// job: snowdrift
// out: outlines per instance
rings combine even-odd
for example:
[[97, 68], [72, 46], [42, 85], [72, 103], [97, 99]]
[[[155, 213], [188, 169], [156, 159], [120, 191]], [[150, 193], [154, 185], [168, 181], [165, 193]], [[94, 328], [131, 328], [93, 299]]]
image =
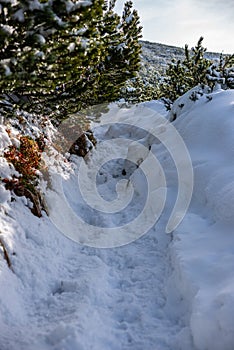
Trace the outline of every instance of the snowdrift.
[[234, 346], [234, 328], [232, 318], [234, 311], [234, 277], [233, 273], [234, 259], [234, 177], [234, 90], [218, 90], [211, 94], [198, 94], [198, 100], [192, 101], [190, 97], [194, 92], [200, 90], [196, 88], [177, 100], [170, 114], [178, 116], [174, 124], [187, 145], [193, 163], [194, 173], [194, 186], [193, 199], [189, 210], [182, 223], [174, 233], [174, 238], [171, 249], [176, 271], [176, 277], [184, 296], [190, 305], [191, 313], [190, 324], [195, 346], [199, 350], [209, 349], [216, 350], [231, 350]]

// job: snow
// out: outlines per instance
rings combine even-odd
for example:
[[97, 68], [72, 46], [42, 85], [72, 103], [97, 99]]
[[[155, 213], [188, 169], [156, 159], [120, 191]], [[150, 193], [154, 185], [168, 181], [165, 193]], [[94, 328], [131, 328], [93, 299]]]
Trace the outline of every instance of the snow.
[[[127, 108], [118, 104], [111, 104], [109, 112], [103, 115], [99, 122], [91, 124], [99, 144], [84, 160], [73, 155], [70, 162], [53, 148], [54, 129], [47, 121], [48, 148], [43, 157], [49, 170], [50, 182], [40, 182], [48, 203], [50, 216], [43, 212], [42, 218], [33, 217], [28, 207], [28, 199], [10, 194], [0, 183], [0, 239], [4, 243], [12, 264], [10, 270], [0, 250], [0, 350], [131, 350], [232, 350], [234, 342], [233, 314], [234, 310], [234, 239], [233, 232], [234, 190], [233, 171], [234, 139], [233, 135], [234, 91], [217, 89], [212, 93], [197, 87], [177, 100], [168, 116], [161, 101], [151, 101]], [[14, 130], [20, 130], [16, 122], [16, 129], [11, 125], [0, 125], [1, 154], [16, 139]], [[32, 131], [37, 136], [40, 122], [28, 115], [24, 132]], [[10, 177], [13, 171], [4, 158], [0, 157], [1, 178]], [[172, 233], [165, 233], [170, 217], [175, 218], [171, 222]], [[101, 231], [105, 237], [100, 241]], [[195, 94], [197, 99], [189, 98]], [[176, 117], [175, 122], [168, 122]], [[9, 127], [12, 131], [9, 137]]]
[[0, 60], [0, 64], [5, 71], [4, 74], [5, 72], [5, 76], [10, 76], [12, 73], [10, 69], [9, 65], [12, 61], [13, 64], [15, 61], [13, 58], [11, 59], [4, 59]]
[[12, 34], [14, 31], [14, 27], [6, 24], [1, 24], [1, 30], [2, 30], [8, 35]]
[[68, 45], [68, 50], [71, 52], [73, 52], [75, 49], [76, 44], [73, 42]]
[[13, 14], [13, 18], [19, 21], [20, 22], [24, 22], [25, 19], [23, 9], [19, 9], [21, 10], [16, 11], [14, 15]]
[[33, 1], [29, 1], [29, 9], [32, 11], [36, 10], [40, 10], [44, 7], [43, 6], [38, 0], [31, 0]]
[[67, 0], [65, 3], [67, 12], [69, 13], [72, 9], [74, 4], [73, 3], [71, 0]]
[[2, 204], [10, 200], [10, 192], [6, 190], [4, 186], [2, 185], [0, 185], [0, 204]]
[[[191, 328], [195, 345], [199, 349], [233, 349], [234, 339], [234, 331], [231, 319], [234, 309], [233, 296], [234, 290], [233, 277], [234, 255], [233, 245], [234, 241], [233, 232], [233, 212], [234, 208], [233, 177], [234, 167], [231, 161], [234, 152], [233, 119], [234, 94], [233, 90], [223, 91], [219, 90], [210, 95], [213, 100], [207, 100], [205, 95], [194, 103], [194, 108], [186, 110], [186, 102], [178, 119], [175, 123], [189, 150], [194, 166], [195, 177], [194, 190], [194, 200], [191, 207], [191, 212], [176, 231], [175, 249], [178, 250], [178, 257], [183, 263], [183, 270], [187, 272], [186, 277], [193, 286], [195, 293], [191, 301]], [[190, 229], [195, 226], [195, 230]]]
[[133, 20], [133, 15], [132, 14], [130, 15], [126, 18], [126, 23], [130, 24], [129, 23]]
[[75, 5], [74, 5], [72, 10], [75, 9], [82, 7], [87, 7], [92, 5], [92, 1], [90, 0], [79, 0], [75, 2]]
[[44, 36], [40, 34], [36, 34], [35, 37], [38, 43], [41, 43], [39, 44], [44, 45], [46, 42], [46, 40]]

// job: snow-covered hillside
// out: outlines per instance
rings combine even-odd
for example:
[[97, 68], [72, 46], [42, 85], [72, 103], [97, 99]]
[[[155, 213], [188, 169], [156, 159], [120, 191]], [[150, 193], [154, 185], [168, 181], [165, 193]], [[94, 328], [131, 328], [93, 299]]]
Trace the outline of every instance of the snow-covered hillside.
[[[195, 103], [190, 97], [194, 90], [187, 93], [176, 102], [168, 116], [161, 101], [146, 102], [129, 108], [112, 104], [108, 113], [102, 115], [101, 121], [91, 124], [98, 142], [95, 150], [91, 151], [86, 160], [73, 156], [71, 163], [52, 146], [54, 130], [48, 121], [44, 127], [50, 142], [43, 158], [49, 169], [49, 178], [40, 182], [47, 200], [49, 216], [44, 212], [41, 218], [31, 215], [29, 199], [18, 197], [5, 190], [4, 183], [0, 184], [0, 237], [3, 244], [0, 260], [0, 350], [7, 350], [210, 350], [233, 350], [234, 344], [233, 314], [234, 310], [234, 234], [234, 184], [233, 180], [234, 166], [232, 161], [234, 154], [234, 90], [217, 90], [210, 94], [199, 91]], [[9, 144], [17, 143], [15, 136], [18, 131], [13, 126], [2, 124], [0, 129], [1, 135], [1, 156]], [[1, 178], [9, 177], [13, 171], [4, 158], [0, 156]], [[32, 132], [36, 133], [40, 125], [30, 120]], [[4, 246], [11, 262], [11, 269], [7, 264]], [[169, 221], [170, 225], [170, 233], [165, 233]], [[176, 119], [172, 124], [168, 119]]]
[[[142, 47], [142, 63], [149, 65], [153, 68], [158, 72], [164, 74], [168, 64], [171, 63], [172, 59], [178, 60], [182, 60], [184, 57], [184, 48], [173, 46], [166, 45], [158, 43], [154, 43], [146, 41], [141, 41]], [[212, 60], [216, 60], [220, 58], [220, 53], [210, 52], [206, 52], [204, 57], [208, 58]]]

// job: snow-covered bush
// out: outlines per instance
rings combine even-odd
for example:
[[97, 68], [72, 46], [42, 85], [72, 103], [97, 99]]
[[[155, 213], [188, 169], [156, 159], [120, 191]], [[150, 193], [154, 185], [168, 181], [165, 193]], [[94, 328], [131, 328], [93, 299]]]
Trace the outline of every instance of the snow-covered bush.
[[163, 98], [168, 109], [171, 109], [171, 106], [174, 101], [188, 91], [198, 85], [208, 86], [212, 90], [217, 83], [221, 85], [224, 89], [234, 87], [234, 67], [231, 66], [234, 64], [234, 55], [226, 56], [220, 55], [218, 62], [212, 62], [210, 58], [205, 57], [206, 48], [202, 46], [203, 37], [201, 37], [195, 47], [190, 50], [188, 49], [188, 45], [185, 45], [185, 55], [184, 59], [172, 60], [167, 69], [163, 81], [160, 86], [160, 96]]
[[137, 103], [147, 101], [155, 100], [158, 98], [159, 94], [158, 80], [159, 80], [158, 76], [155, 71], [152, 72], [151, 68], [146, 75], [143, 75], [142, 70], [142, 68], [137, 75], [137, 76], [127, 81], [125, 85], [121, 90], [120, 96], [126, 101], [130, 103]]
[[206, 76], [207, 69], [210, 65], [210, 61], [203, 56], [206, 50], [202, 45], [203, 38], [201, 37], [198, 42], [196, 46], [189, 51], [188, 46], [189, 45], [185, 45], [185, 59], [176, 61], [174, 59], [169, 65], [166, 71], [166, 75], [161, 85], [161, 96], [167, 99], [169, 99], [170, 103], [176, 100], [180, 96], [195, 86], [201, 83], [207, 83]]
[[208, 68], [206, 77], [209, 85], [214, 84], [212, 85], [219, 84], [220, 84], [223, 89], [234, 88], [234, 54], [225, 56], [221, 53], [219, 61], [214, 63]]
[[40, 143], [27, 136], [22, 136], [22, 134], [19, 138], [19, 146], [11, 145], [7, 151], [5, 151], [4, 156], [7, 160], [7, 161], [13, 165], [15, 169], [19, 174], [19, 176], [14, 176], [9, 179], [7, 178], [3, 179], [3, 183], [5, 183], [6, 189], [13, 191], [16, 195], [20, 196], [24, 196], [30, 199], [32, 203], [32, 207], [31, 209], [34, 214], [41, 217], [41, 206], [40, 195], [36, 188], [38, 181], [38, 176], [37, 172], [40, 167], [41, 163], [41, 155], [42, 149], [40, 149]]
[[14, 145], [10, 146], [8, 151], [5, 152], [5, 157], [9, 162], [13, 164], [16, 170], [23, 176], [24, 180], [29, 181], [33, 180], [37, 177], [36, 172], [39, 167], [41, 160], [41, 151], [37, 142], [29, 137], [27, 136], [20, 136], [19, 140], [20, 142], [19, 148]]
[[[3, 191], [1, 199], [18, 196], [26, 196], [25, 203], [36, 216], [41, 216], [41, 209], [45, 207], [42, 199], [41, 190], [41, 172], [45, 170], [45, 164], [42, 155], [46, 147], [52, 143], [54, 133], [56, 129], [52, 125], [51, 121], [47, 118], [26, 113], [20, 113], [17, 117], [4, 120], [0, 126], [0, 189]], [[4, 191], [6, 192], [4, 196]]]

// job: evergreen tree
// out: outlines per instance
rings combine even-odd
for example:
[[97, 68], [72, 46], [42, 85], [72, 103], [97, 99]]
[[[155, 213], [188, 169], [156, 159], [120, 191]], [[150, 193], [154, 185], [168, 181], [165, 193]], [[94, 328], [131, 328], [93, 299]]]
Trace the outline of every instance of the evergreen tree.
[[134, 74], [139, 70], [140, 66], [140, 61], [141, 45], [138, 40], [141, 38], [141, 31], [142, 27], [140, 25], [140, 19], [137, 12], [133, 7], [132, 1], [127, 1], [125, 4], [121, 21], [121, 25], [120, 29], [122, 30], [124, 38], [123, 42], [117, 48], [117, 52], [112, 53], [115, 55], [115, 60], [119, 59], [121, 63], [121, 69], [128, 79], [136, 75]]
[[155, 100], [160, 96], [159, 83], [159, 75], [156, 69], [146, 63], [142, 63], [139, 73], [134, 77], [126, 82], [124, 86], [121, 90], [121, 93], [120, 97], [129, 103], [137, 103], [146, 101]]
[[169, 65], [166, 71], [166, 76], [160, 88], [161, 90], [161, 96], [162, 96], [169, 100], [169, 105], [176, 99], [190, 89], [195, 86], [199, 84], [206, 84], [208, 83], [206, 75], [207, 75], [207, 70], [211, 63], [210, 60], [204, 57], [206, 50], [202, 45], [203, 37], [201, 37], [198, 41], [196, 46], [190, 50], [188, 49], [188, 45], [185, 45], [185, 56], [184, 60], [173, 61]]
[[208, 86], [212, 90], [217, 83], [220, 84], [223, 89], [234, 88], [234, 55], [227, 55], [225, 56], [221, 54], [218, 62], [213, 63], [209, 58], [204, 57], [206, 50], [202, 45], [203, 38], [201, 37], [195, 47], [190, 50], [188, 49], [188, 45], [185, 45], [185, 59], [176, 61], [174, 60], [169, 65], [166, 71], [166, 76], [160, 87], [160, 94], [169, 110], [174, 101], [180, 96], [192, 88], [198, 85]]
[[102, 64], [102, 72], [100, 85], [103, 97], [106, 99], [111, 100], [111, 96], [119, 96], [121, 89], [127, 80], [133, 78], [140, 67], [140, 57], [141, 47], [139, 40], [141, 37], [141, 33], [140, 20], [136, 10], [133, 9], [133, 5], [131, 1], [126, 2], [124, 7], [123, 14], [121, 19], [113, 10], [116, 1], [111, 1], [109, 9], [105, 14], [104, 19], [104, 32], [109, 34], [105, 38], [105, 44], [107, 48], [107, 54]]
[[[133, 76], [138, 67], [139, 61], [139, 47], [138, 40], [140, 36], [139, 17], [134, 9], [131, 13], [132, 3], [127, 4], [133, 18], [120, 18], [114, 11], [115, 1], [80, 1], [64, 0], [34, 1], [26, 0], [17, 2], [0, 0], [0, 14], [1, 18], [0, 31], [0, 93], [4, 98], [8, 97], [11, 102], [22, 103], [24, 109], [38, 113], [55, 114], [65, 117], [69, 113], [74, 112], [83, 106], [116, 99], [120, 88], [127, 78]], [[115, 58], [118, 53], [119, 61]], [[131, 48], [132, 43], [137, 44]]]
[[220, 84], [223, 89], [233, 89], [234, 87], [234, 54], [232, 55], [228, 55], [224, 56], [221, 52], [220, 56], [219, 61], [214, 63], [208, 68], [206, 77], [210, 86], [215, 86], [216, 84]]

